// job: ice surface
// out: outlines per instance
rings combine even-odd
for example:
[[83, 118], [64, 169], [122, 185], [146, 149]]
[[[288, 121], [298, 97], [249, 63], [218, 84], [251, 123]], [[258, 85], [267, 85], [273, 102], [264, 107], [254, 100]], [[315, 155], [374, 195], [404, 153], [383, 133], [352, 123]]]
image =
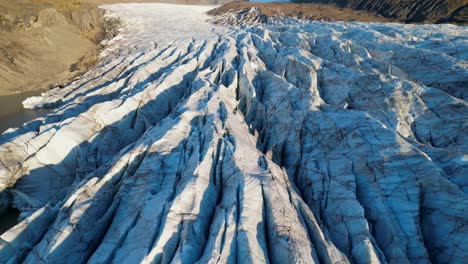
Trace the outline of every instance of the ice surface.
[[3, 134], [0, 140], [0, 189], [2, 197], [0, 208], [11, 206], [21, 209], [24, 220], [0, 237], [0, 263], [265, 263], [463, 263], [468, 259], [467, 94], [468, 28], [449, 25], [419, 25], [309, 22], [284, 19], [251, 25], [238, 21], [238, 26], [221, 26], [241, 17], [217, 17], [218, 26], [211, 24], [205, 14], [210, 7], [151, 4], [123, 4], [104, 7], [125, 22], [121, 34], [109, 43], [101, 63], [72, 84], [49, 91], [24, 103], [28, 108], [57, 107], [49, 115]]

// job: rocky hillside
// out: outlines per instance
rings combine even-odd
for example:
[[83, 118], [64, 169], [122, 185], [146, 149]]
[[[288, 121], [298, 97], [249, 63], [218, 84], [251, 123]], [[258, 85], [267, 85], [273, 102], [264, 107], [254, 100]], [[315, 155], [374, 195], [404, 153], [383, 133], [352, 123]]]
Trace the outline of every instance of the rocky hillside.
[[[253, 13], [219, 17], [217, 25], [209, 24], [206, 12], [210, 7], [150, 4], [107, 6], [124, 21], [122, 35], [110, 41], [99, 64], [76, 81], [64, 87], [58, 87], [24, 102], [28, 108], [53, 108], [48, 115], [5, 133], [0, 138], [0, 209], [19, 208], [22, 221], [0, 236], [0, 263], [294, 263], [465, 263], [468, 258], [468, 161], [467, 84], [468, 28], [451, 25], [409, 25], [392, 23], [326, 22], [282, 19], [243, 26], [242, 20], [252, 21]], [[240, 21], [230, 24], [232, 16]]]
[[73, 1], [46, 0], [40, 1], [21, 0], [17, 1], [0, 1], [0, 94], [12, 93], [20, 91], [47, 87], [48, 85], [62, 82], [77, 74], [85, 69], [96, 60], [97, 46], [104, 35], [102, 13], [96, 6]]
[[468, 18], [467, 16], [468, 4], [468, 0], [310, 0], [310, 2], [331, 4], [343, 7], [351, 8], [359, 10], [364, 10], [387, 17], [407, 22], [420, 22], [424, 21], [435, 22], [451, 22], [466, 23]]
[[88, 34], [93, 37], [98, 37], [98, 31], [102, 28], [98, 26], [102, 21], [102, 13], [91, 5], [79, 0], [72, 1], [58, 0], [41, 0], [37, 1], [25, 0], [18, 1], [6, 1], [0, 2], [0, 30], [10, 32], [20, 30], [26, 30], [42, 26], [45, 27], [50, 27], [66, 21], [77, 27], [82, 32]]
[[298, 18], [308, 20], [333, 21], [349, 21], [372, 22], [395, 22], [393, 20], [376, 15], [363, 11], [355, 10], [348, 8], [339, 8], [334, 6], [323, 4], [306, 4], [284, 3], [262, 3], [238, 1], [234, 1], [223, 5], [208, 12], [208, 14], [214, 17], [213, 22], [218, 23], [236, 24], [239, 23], [247, 25], [251, 25], [257, 23], [267, 23], [269, 20], [281, 17], [285, 19], [292, 18]]

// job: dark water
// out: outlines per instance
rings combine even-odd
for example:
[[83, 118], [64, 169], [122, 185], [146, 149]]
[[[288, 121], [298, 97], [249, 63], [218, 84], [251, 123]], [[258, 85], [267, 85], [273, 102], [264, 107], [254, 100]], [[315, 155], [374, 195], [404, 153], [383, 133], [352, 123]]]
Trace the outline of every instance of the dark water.
[[0, 215], [0, 235], [2, 234], [14, 226], [18, 223], [19, 213], [20, 213], [19, 210], [12, 208], [8, 208], [4, 214]]
[[14, 127], [19, 127], [26, 122], [42, 116], [48, 111], [46, 110], [28, 110], [23, 108], [22, 103], [25, 99], [32, 96], [37, 95], [41, 93], [41, 91], [34, 91], [30, 92], [27, 92], [11, 95], [0, 96], [0, 134], [9, 128]]
[[[23, 108], [22, 103], [25, 99], [32, 96], [37, 95], [41, 93], [41, 91], [33, 91], [31, 92], [26, 92], [18, 94], [10, 95], [0, 96], [0, 135], [9, 128], [22, 126], [26, 122], [27, 122], [44, 115], [49, 111], [45, 110], [27, 110]], [[14, 208], [8, 208], [4, 213], [0, 215], [0, 235], [6, 231], [18, 223], [19, 211]]]

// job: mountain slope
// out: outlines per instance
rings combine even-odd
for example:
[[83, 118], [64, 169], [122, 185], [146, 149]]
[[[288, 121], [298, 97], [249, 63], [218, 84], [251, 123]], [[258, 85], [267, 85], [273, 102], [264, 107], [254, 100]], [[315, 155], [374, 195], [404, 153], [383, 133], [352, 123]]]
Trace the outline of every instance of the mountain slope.
[[38, 1], [24, 0], [17, 1], [0, 1], [0, 95], [17, 93], [23, 91], [48, 88], [48, 86], [66, 82], [71, 78], [81, 73], [97, 60], [97, 48], [99, 43], [105, 35], [101, 11], [95, 6], [73, 1], [45, 0]]
[[[269, 18], [284, 17], [294, 17], [309, 20], [334, 21], [375, 22], [395, 22], [392, 20], [381, 16], [373, 15], [367, 12], [354, 10], [349, 8], [339, 8], [334, 6], [322, 4], [300, 3], [302, 4], [288, 3], [265, 3], [253, 2], [235, 1], [223, 5], [219, 7], [209, 11], [208, 15], [217, 16], [225, 16], [230, 13], [241, 16], [245, 14], [248, 14], [258, 20], [257, 22], [267, 22]], [[232, 22], [249, 22], [245, 20], [241, 21], [234, 16]], [[255, 12], [251, 12], [252, 7]]]
[[387, 17], [400, 20], [407, 22], [436, 21], [442, 20], [458, 22], [450, 19], [454, 13], [462, 17], [458, 17], [458, 21], [466, 21], [466, 10], [468, 7], [468, 0], [420, 0], [416, 1], [408, 0], [313, 0], [310, 2], [331, 4], [343, 7], [351, 8], [359, 10], [364, 10]]
[[[300, 20], [279, 18], [266, 24], [223, 27], [207, 23], [206, 7], [154, 5], [118, 5], [106, 7], [122, 18], [125, 28], [103, 53], [103, 61], [79, 80], [23, 102], [29, 108], [56, 107], [49, 115], [3, 134], [0, 140], [0, 183], [3, 207], [17, 207], [25, 219], [0, 237], [0, 262], [9, 263], [257, 263], [462, 263], [468, 256], [468, 204], [466, 175], [467, 129], [466, 61], [468, 57], [467, 28], [448, 25], [402, 25], [398, 24], [305, 22]], [[253, 18], [242, 13], [214, 18], [220, 24], [226, 24], [233, 16], [240, 20]]]

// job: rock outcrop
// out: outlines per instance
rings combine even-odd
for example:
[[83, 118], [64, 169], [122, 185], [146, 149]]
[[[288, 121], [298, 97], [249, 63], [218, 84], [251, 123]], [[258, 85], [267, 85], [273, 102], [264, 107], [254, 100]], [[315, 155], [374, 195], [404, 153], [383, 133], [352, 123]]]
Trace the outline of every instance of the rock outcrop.
[[16, 93], [26, 91], [48, 88], [49, 86], [67, 82], [84, 71], [97, 60], [97, 53], [99, 45], [106, 35], [104, 27], [102, 11], [95, 6], [74, 1], [44, 0], [39, 1], [24, 0], [20, 1], [6, 1], [0, 2], [0, 95]]
[[23, 220], [0, 237], [0, 262], [5, 263], [395, 263], [463, 263], [468, 257], [467, 121], [467, 28], [448, 25], [423, 26], [371, 23], [333, 23], [293, 20], [238, 27], [223, 27], [207, 24], [204, 7], [176, 6], [155, 4], [108, 6], [124, 21], [125, 29], [109, 46], [100, 65], [69, 85], [24, 101], [29, 108], [56, 107], [49, 115], [4, 133], [0, 140], [0, 187], [3, 195], [12, 197], [7, 205], [2, 198], [3, 207], [16, 207], [22, 211]]
[[274, 19], [276, 24], [282, 18], [287, 20], [293, 18], [306, 20], [325, 21], [333, 22], [338, 21], [367, 22], [396, 22], [395, 20], [372, 14], [368, 12], [356, 10], [349, 8], [341, 8], [331, 5], [322, 4], [304, 3], [276, 2], [255, 2], [233, 1], [216, 8], [209, 11], [208, 14], [215, 17], [213, 20], [216, 24], [216, 21], [232, 25], [239, 24], [253, 25], [257, 23], [267, 23], [269, 19]]
[[387, 17], [407, 22], [417, 22], [430, 21], [435, 22], [439, 21], [444, 22], [466, 23], [468, 19], [468, 0], [416, 0], [412, 1], [404, 0], [312, 0], [309, 2], [318, 3], [323, 3], [336, 5], [342, 7], [352, 8], [358, 10], [364, 10]]

